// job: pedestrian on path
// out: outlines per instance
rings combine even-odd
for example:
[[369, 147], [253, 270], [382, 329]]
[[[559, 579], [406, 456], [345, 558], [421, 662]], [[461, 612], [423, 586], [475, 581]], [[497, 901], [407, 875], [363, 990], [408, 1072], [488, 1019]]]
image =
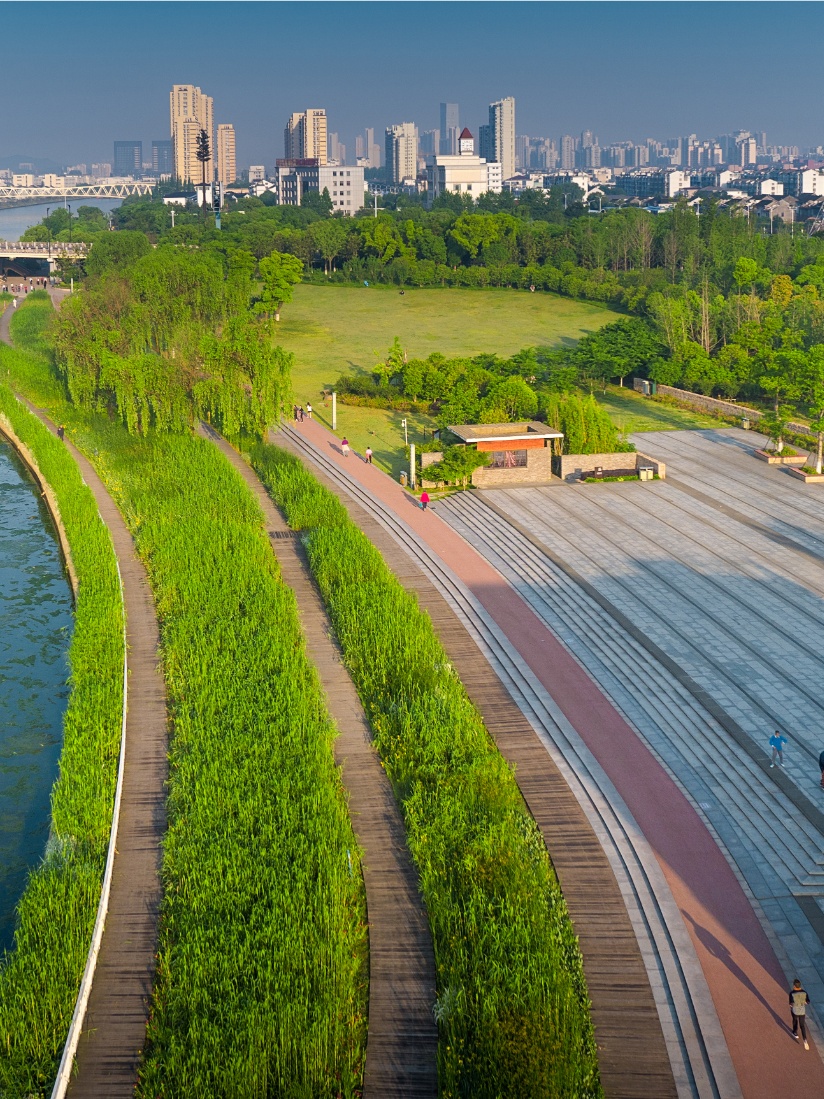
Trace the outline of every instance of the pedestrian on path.
[[311, 403], [307, 402], [306, 413], [307, 417], [311, 420], [313, 411], [312, 408]]
[[293, 412], [294, 422], [298, 422], [298, 406], [296, 403], [293, 407]]
[[422, 491], [420, 499], [422, 510], [425, 511], [430, 501], [430, 497], [426, 491]]
[[[367, 446], [365, 453], [365, 460], [367, 464], [373, 464], [373, 452], [370, 446]], [[824, 770], [823, 768], [822, 781], [824, 785]], [[823, 758], [824, 757], [824, 753], [822, 753]]]
[[348, 440], [345, 436], [341, 442], [341, 447], [342, 453], [344, 457], [348, 457], [349, 453], [349, 444]]
[[298, 411], [299, 421], [304, 422], [305, 413], [303, 406], [299, 406]]
[[824, 789], [824, 751], [821, 751], [819, 758], [819, 764], [821, 772], [821, 785]]
[[793, 1038], [797, 1041], [799, 1028], [803, 1039], [805, 1051], [809, 1049], [806, 1026], [806, 1007], [810, 1002], [809, 996], [802, 986], [800, 980], [795, 979], [789, 994], [789, 1004], [791, 1009]]
[[61, 424], [57, 430], [57, 436], [60, 441], [64, 441], [65, 431], [65, 427]]
[[774, 767], [777, 759], [782, 769], [784, 765], [783, 756], [783, 750], [788, 738], [782, 735], [779, 730], [776, 730], [769, 742], [772, 749], [772, 760], [770, 767]]

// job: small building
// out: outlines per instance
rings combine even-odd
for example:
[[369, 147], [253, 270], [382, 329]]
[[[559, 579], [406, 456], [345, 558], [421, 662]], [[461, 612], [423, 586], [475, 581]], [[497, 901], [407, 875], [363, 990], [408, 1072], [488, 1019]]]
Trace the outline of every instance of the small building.
[[495, 487], [547, 483], [552, 479], [552, 440], [563, 440], [563, 434], [551, 429], [545, 423], [532, 422], [451, 426], [449, 430], [466, 444], [474, 446], [479, 452], [489, 452], [490, 464], [475, 470], [472, 475], [472, 485], [476, 487]]
[[503, 180], [501, 164], [495, 161], [490, 162], [475, 154], [474, 139], [468, 128], [464, 128], [458, 139], [458, 155], [437, 155], [429, 157], [427, 164], [427, 183], [428, 199], [430, 203], [440, 195], [446, 193], [465, 194], [474, 199], [488, 192], [501, 193]]

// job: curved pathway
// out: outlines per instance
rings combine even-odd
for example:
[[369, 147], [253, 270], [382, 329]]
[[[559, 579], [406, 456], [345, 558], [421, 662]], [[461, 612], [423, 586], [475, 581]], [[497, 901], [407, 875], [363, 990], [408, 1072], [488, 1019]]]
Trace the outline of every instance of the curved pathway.
[[[353, 520], [382, 553], [393, 572], [429, 614], [453, 665], [506, 759], [515, 766], [520, 789], [542, 833], [560, 881], [581, 946], [590, 995], [602, 1079], [608, 1099], [664, 1099], [677, 1095], [721, 1095], [709, 1084], [696, 1090], [683, 1043], [671, 1025], [661, 1026], [670, 1009], [660, 977], [653, 991], [639, 944], [636, 920], [645, 918], [639, 913], [630, 918], [623, 893], [634, 889], [630, 882], [619, 882], [602, 846], [603, 824], [599, 815], [610, 812], [606, 803], [592, 808], [595, 825], [570, 788], [567, 774], [547, 752], [527, 717], [498, 677], [490, 674], [490, 662], [449, 602], [428, 576], [425, 564], [410, 554], [370, 505], [369, 495], [354, 500], [324, 460], [315, 475], [342, 499]], [[275, 438], [303, 459], [320, 460], [317, 451], [303, 450], [301, 437], [289, 432]], [[388, 479], [373, 468], [367, 472], [377, 484]], [[693, 1057], [700, 1066], [703, 1051], [692, 1048]], [[347, 465], [357, 475], [363, 463]], [[675, 1080], [671, 1061], [679, 1065]]]
[[433, 1013], [435, 994], [435, 960], [428, 920], [419, 890], [418, 877], [407, 846], [404, 826], [390, 783], [371, 744], [371, 729], [332, 633], [332, 626], [295, 538], [252, 468], [226, 441], [208, 427], [204, 430], [248, 484], [260, 505], [283, 579], [295, 594], [308, 652], [326, 692], [328, 709], [339, 731], [334, 750], [348, 794], [348, 804], [354, 830], [363, 852], [363, 871], [368, 913], [370, 970], [368, 1031], [364, 1081], [364, 1099], [378, 1099], [383, 1096], [434, 1097], [437, 1093], [437, 1030]]
[[[76, 1068], [67, 1092], [72, 1099], [132, 1097], [145, 1034], [154, 972], [158, 917], [161, 897], [161, 842], [165, 829], [165, 785], [167, 770], [166, 688], [159, 662], [159, 632], [153, 600], [145, 568], [136, 553], [132, 537], [116, 505], [90, 462], [68, 440], [66, 444], [96, 499], [101, 516], [111, 533], [123, 583], [129, 662], [128, 707], [126, 726], [126, 752], [117, 844], [107, 919], [76, 1060]], [[8, 340], [9, 310], [0, 320], [0, 339]], [[54, 433], [55, 427], [41, 411], [28, 405]]]
[[[666, 924], [677, 941], [677, 957], [685, 970], [686, 984], [695, 990], [691, 1008], [696, 1030], [709, 1050], [718, 1094], [734, 1094], [736, 1073], [744, 1096], [769, 1099], [782, 1092], [788, 1079], [810, 1094], [824, 1094], [824, 1067], [815, 1052], [805, 1053], [790, 1040], [785, 1022], [787, 978], [742, 886], [708, 828], [680, 788], [587, 673], [502, 576], [438, 518], [411, 506], [410, 498], [386, 477], [353, 457], [342, 459], [337, 441], [315, 422], [287, 432], [310, 446], [325, 468], [367, 490], [364, 494], [404, 524], [408, 539], [423, 543], [431, 559], [456, 576], [520, 660], [522, 677], [542, 684], [565, 720], [597, 761], [641, 832], [677, 905], [675, 921], [669, 911]], [[724, 1059], [731, 1056], [735, 1070], [732, 1079], [724, 1069]], [[709, 1003], [700, 993], [703, 982], [713, 997]], [[665, 904], [664, 889], [653, 898]]]

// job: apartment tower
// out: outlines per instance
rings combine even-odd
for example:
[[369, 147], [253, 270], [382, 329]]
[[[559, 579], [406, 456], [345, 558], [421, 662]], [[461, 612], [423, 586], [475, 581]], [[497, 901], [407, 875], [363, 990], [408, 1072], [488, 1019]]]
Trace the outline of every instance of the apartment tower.
[[284, 154], [287, 159], [316, 159], [319, 165], [326, 165], [328, 139], [326, 109], [307, 109], [306, 111], [293, 113], [287, 123], [284, 133]]
[[415, 123], [407, 122], [388, 127], [385, 132], [385, 162], [392, 182], [400, 183], [406, 180], [415, 180], [417, 175], [418, 136]]
[[224, 188], [230, 186], [237, 179], [236, 164], [236, 143], [234, 126], [230, 124], [220, 124], [217, 128], [217, 178]]
[[209, 183], [214, 177], [214, 150], [213, 99], [202, 92], [200, 88], [192, 85], [174, 85], [170, 94], [171, 137], [173, 145], [173, 155], [174, 175], [185, 183], [198, 183], [202, 181], [203, 168], [197, 158], [197, 138], [200, 130], [205, 130], [209, 138], [212, 160], [206, 164], [206, 178]]
[[459, 107], [457, 103], [440, 102], [440, 147], [434, 151], [443, 155], [454, 155], [458, 154]]
[[515, 175], [515, 146], [516, 142], [515, 123], [515, 98], [507, 97], [489, 105], [489, 132], [492, 156], [486, 159], [499, 162], [502, 167], [502, 176], [505, 181]]

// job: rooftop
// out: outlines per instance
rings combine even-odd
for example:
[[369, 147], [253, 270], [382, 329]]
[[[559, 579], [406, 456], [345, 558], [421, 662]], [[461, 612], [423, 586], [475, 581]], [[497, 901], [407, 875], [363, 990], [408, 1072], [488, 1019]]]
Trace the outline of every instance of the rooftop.
[[449, 430], [465, 442], [470, 443], [531, 439], [542, 439], [563, 438], [563, 433], [552, 430], [545, 424], [535, 421], [529, 422], [494, 424], [466, 425], [449, 426]]

